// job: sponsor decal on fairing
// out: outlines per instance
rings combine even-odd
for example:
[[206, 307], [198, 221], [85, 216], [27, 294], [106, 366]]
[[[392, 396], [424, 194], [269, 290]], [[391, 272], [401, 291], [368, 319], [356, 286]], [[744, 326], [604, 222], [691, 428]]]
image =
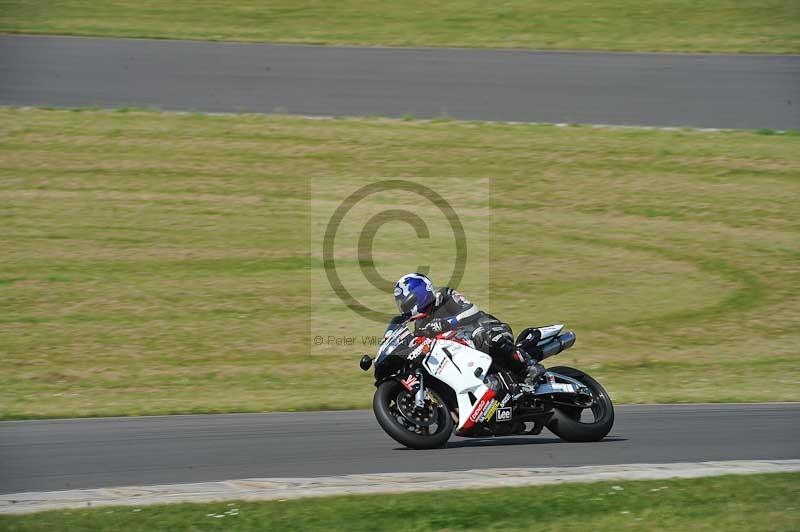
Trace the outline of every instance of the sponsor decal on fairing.
[[405, 379], [400, 380], [400, 383], [409, 391], [411, 391], [414, 386], [418, 384], [418, 379], [414, 375], [410, 376]]
[[438, 376], [443, 370], [450, 362], [450, 360], [446, 358], [443, 358], [440, 363], [434, 372], [434, 376]]
[[487, 408], [484, 414], [479, 421], [483, 422], [486, 421], [486, 422], [490, 421], [495, 412], [500, 404], [495, 400], [494, 399], [490, 405]]
[[461, 433], [465, 433], [469, 432], [489, 405], [494, 399], [495, 392], [489, 388], [476, 404], [467, 420], [464, 424], [460, 431]]
[[479, 418], [482, 414], [484, 408], [488, 402], [483, 397], [478, 404], [473, 410], [470, 416], [469, 415], [469, 420], [473, 422], [473, 423], [477, 422]]
[[428, 351], [425, 348], [427, 344], [421, 344], [407, 355], [407, 360], [411, 361], [415, 359], [422, 354], [426, 353]]
[[512, 416], [512, 407], [506, 407], [497, 409], [496, 416], [496, 421], [501, 422], [507, 421], [511, 420]]

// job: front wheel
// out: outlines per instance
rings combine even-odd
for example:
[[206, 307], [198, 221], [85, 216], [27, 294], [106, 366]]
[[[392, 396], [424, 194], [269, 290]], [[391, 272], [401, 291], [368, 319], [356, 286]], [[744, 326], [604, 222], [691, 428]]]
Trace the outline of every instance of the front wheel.
[[409, 391], [396, 380], [392, 379], [380, 384], [377, 389], [373, 401], [373, 410], [379, 424], [388, 435], [401, 444], [413, 449], [430, 449], [445, 446], [453, 430], [453, 421], [447, 406], [439, 394], [432, 388], [426, 388], [424, 407], [415, 406], [414, 393]]
[[614, 411], [612, 402], [606, 390], [594, 379], [587, 374], [574, 368], [566, 367], [555, 367], [548, 370], [567, 376], [579, 381], [590, 389], [592, 397], [592, 403], [589, 407], [575, 406], [556, 406], [552, 417], [546, 426], [549, 430], [564, 440], [570, 442], [592, 442], [601, 440], [610, 432], [614, 422]]

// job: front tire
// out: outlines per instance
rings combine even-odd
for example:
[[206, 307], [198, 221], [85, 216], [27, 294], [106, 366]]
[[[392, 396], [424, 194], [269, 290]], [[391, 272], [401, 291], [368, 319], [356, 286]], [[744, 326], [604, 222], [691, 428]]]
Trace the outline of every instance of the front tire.
[[[555, 367], [548, 370], [570, 377], [579, 381], [590, 389], [594, 401], [592, 406], [587, 408], [557, 406], [551, 419], [547, 424], [547, 428], [556, 435], [568, 442], [593, 442], [602, 440], [610, 431], [614, 422], [614, 411], [612, 402], [608, 394], [601, 384], [586, 373], [571, 367]], [[585, 415], [584, 410], [590, 410], [593, 419], [587, 421], [583, 419]]]
[[427, 424], [420, 426], [415, 424], [413, 417], [403, 413], [407, 390], [398, 381], [391, 379], [380, 384], [375, 393], [373, 401], [373, 410], [378, 422], [385, 432], [399, 443], [413, 449], [429, 449], [443, 447], [448, 441], [453, 430], [453, 421], [445, 402], [435, 390], [429, 387], [426, 388], [426, 408], [430, 410], [421, 415], [427, 418], [423, 421]]

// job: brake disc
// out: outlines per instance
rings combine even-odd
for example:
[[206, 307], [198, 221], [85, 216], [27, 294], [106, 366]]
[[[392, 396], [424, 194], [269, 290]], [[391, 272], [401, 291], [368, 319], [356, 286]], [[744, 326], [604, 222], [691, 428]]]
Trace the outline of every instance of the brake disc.
[[403, 389], [397, 396], [396, 402], [399, 412], [410, 422], [418, 426], [426, 427], [437, 423], [438, 413], [436, 406], [427, 396], [423, 407], [416, 407], [415, 395]]

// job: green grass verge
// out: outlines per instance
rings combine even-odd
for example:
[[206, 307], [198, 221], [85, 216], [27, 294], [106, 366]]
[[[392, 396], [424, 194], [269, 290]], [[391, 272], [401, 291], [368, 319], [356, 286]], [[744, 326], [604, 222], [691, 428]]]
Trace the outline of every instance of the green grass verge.
[[45, 0], [34, 2], [19, 0], [0, 0], [0, 32], [37, 33], [123, 37], [280, 42], [285, 43], [340, 44], [402, 46], [437, 46], [587, 50], [790, 53], [800, 53], [800, 4], [792, 0], [669, 0], [645, 3], [632, 0], [571, 0], [563, 2], [520, 0], [492, 3], [464, 0], [436, 3], [409, 0], [392, 2], [351, 0], [337, 2], [283, 1], [265, 3], [251, 0], [236, 2], [178, 0], [169, 2], [123, 0], [112, 2], [77, 0]]
[[460, 490], [394, 495], [351, 496], [284, 501], [165, 505], [138, 508], [120, 507], [48, 512], [0, 518], [0, 527], [10, 532], [57, 530], [83, 531], [116, 530], [155, 532], [181, 530], [347, 530], [354, 531], [391, 530], [410, 531], [445, 530], [527, 530], [550, 531], [595, 530], [715, 530], [738, 531], [762, 530], [781, 531], [797, 530], [800, 524], [800, 474], [770, 474], [693, 479], [575, 484], [483, 490]]
[[[482, 198], [490, 194], [491, 210], [482, 238], [491, 240], [490, 300], [475, 301], [519, 329], [534, 323], [564, 321], [579, 334], [576, 347], [553, 361], [582, 367], [603, 382], [618, 402], [800, 401], [800, 371], [796, 362], [800, 343], [800, 136], [743, 132], [708, 132], [364, 119], [316, 120], [255, 115], [223, 116], [137, 112], [0, 109], [0, 402], [0, 418], [326, 409], [369, 407], [372, 379], [355, 365], [364, 348], [339, 346], [311, 356], [310, 319], [312, 315], [310, 279], [321, 276], [321, 263], [310, 243], [311, 180], [344, 190], [379, 177], [408, 176], [433, 184], [454, 178]], [[382, 275], [394, 279], [422, 258], [386, 251], [376, 259]], [[362, 328], [345, 312], [325, 314], [358, 334], [380, 334], [380, 327]], [[374, 300], [391, 312], [390, 294]], [[359, 275], [359, 261], [349, 261], [348, 271]]]

